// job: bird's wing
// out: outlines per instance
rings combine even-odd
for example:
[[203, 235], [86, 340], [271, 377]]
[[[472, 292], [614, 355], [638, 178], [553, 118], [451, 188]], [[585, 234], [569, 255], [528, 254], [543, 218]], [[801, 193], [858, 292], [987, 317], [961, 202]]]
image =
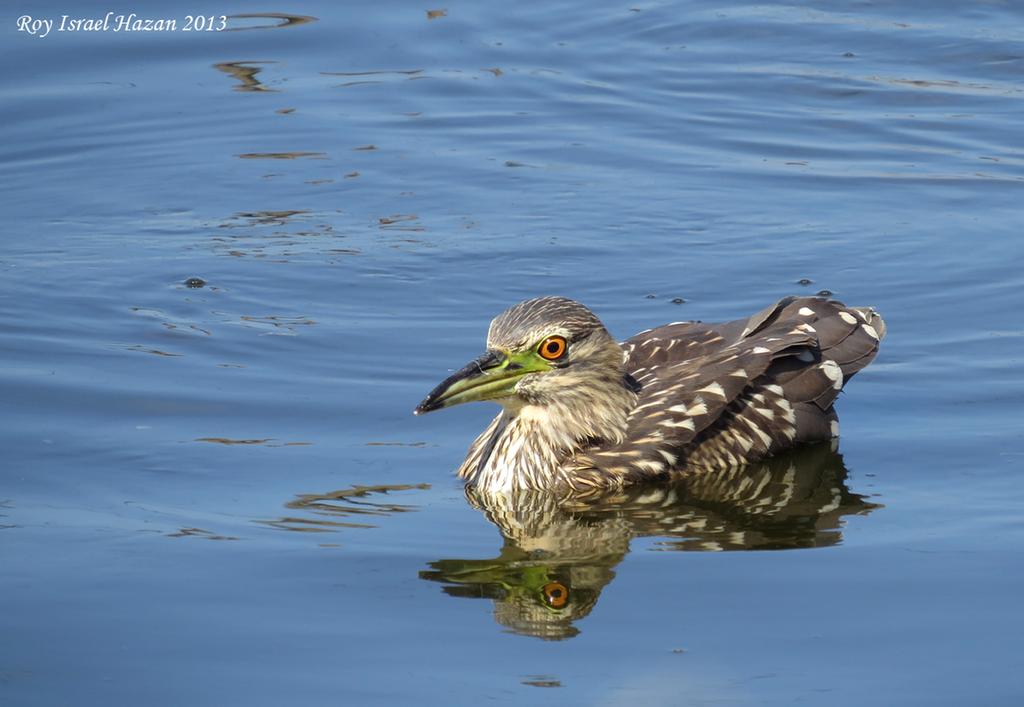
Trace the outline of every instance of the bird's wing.
[[728, 466], [756, 460], [797, 442], [834, 436], [832, 404], [846, 379], [873, 359], [885, 327], [872, 310], [848, 308], [837, 302], [816, 298], [786, 298], [747, 319], [719, 324], [680, 322], [641, 333], [624, 343], [626, 368], [639, 385], [638, 401], [628, 420], [625, 438], [621, 443], [598, 445], [576, 456], [576, 465], [625, 481], [663, 476], [680, 469]]

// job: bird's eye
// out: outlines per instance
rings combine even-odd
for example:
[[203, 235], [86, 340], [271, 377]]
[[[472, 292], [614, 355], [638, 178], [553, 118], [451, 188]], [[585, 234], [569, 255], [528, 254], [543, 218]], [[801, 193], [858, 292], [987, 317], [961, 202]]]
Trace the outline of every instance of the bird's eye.
[[567, 602], [569, 598], [569, 591], [567, 587], [559, 582], [555, 581], [544, 585], [542, 589], [544, 597], [548, 604], [554, 608], [562, 608]]
[[567, 343], [564, 337], [558, 336], [549, 336], [542, 341], [538, 349], [540, 356], [548, 360], [555, 360], [560, 358], [567, 352]]

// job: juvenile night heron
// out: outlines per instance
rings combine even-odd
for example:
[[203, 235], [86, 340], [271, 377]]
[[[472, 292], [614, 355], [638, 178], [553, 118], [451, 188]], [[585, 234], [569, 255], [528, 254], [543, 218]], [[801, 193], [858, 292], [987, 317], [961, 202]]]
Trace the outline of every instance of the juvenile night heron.
[[838, 421], [832, 405], [847, 380], [873, 360], [885, 331], [884, 320], [870, 308], [846, 307], [842, 303], [819, 298], [787, 298], [746, 319], [723, 323], [677, 322], [642, 332], [619, 345], [589, 308], [565, 297], [543, 297], [518, 303], [491, 321], [486, 352], [438, 385], [415, 410], [416, 415], [475, 400], [494, 400], [503, 409], [475, 440], [457, 474], [471, 486], [485, 492], [508, 493], [524, 490], [548, 490], [565, 495], [589, 495], [647, 480], [666, 479], [686, 473], [720, 471], [753, 462], [799, 444], [838, 437]]

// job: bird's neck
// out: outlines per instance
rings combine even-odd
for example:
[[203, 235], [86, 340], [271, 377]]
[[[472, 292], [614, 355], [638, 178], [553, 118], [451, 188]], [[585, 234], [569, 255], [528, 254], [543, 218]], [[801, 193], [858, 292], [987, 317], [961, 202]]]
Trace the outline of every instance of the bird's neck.
[[557, 400], [534, 401], [512, 400], [505, 403], [503, 410], [477, 439], [459, 470], [459, 476], [476, 488], [499, 493], [523, 490], [551, 490], [567, 482], [565, 464], [577, 451], [598, 442], [618, 442], [624, 438], [629, 413], [636, 403], [636, 395], [619, 375], [599, 383], [560, 392]]

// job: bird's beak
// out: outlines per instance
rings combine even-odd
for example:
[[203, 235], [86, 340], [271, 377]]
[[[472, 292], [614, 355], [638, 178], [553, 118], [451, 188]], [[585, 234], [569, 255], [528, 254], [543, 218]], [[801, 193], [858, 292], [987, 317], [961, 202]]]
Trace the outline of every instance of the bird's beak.
[[443, 381], [424, 399], [413, 412], [417, 415], [467, 402], [496, 399], [512, 395], [519, 379], [526, 374], [550, 369], [543, 360], [529, 352], [519, 356], [510, 355], [500, 351], [489, 350]]

